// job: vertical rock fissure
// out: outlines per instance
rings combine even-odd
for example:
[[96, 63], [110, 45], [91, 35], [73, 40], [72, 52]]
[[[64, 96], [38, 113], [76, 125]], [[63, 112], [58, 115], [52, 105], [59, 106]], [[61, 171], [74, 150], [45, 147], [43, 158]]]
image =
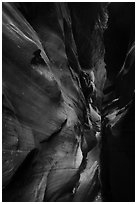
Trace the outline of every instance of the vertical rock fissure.
[[[3, 77], [3, 201], [32, 202], [40, 201], [49, 202], [73, 202], [108, 201], [127, 200], [131, 201], [133, 186], [129, 183], [134, 179], [130, 176], [133, 168], [134, 130], [134, 59], [135, 45], [132, 32], [131, 34], [131, 42], [125, 43], [129, 36], [129, 31], [124, 40], [120, 28], [122, 24], [124, 30], [131, 28], [131, 33], [134, 29], [130, 25], [133, 19], [133, 15], [128, 18], [127, 28], [123, 21], [120, 25], [119, 20], [121, 8], [125, 13], [135, 7], [121, 4], [117, 12], [115, 4], [93, 2], [85, 3], [72, 2], [64, 3], [43, 2], [32, 3], [21, 2], [23, 3], [3, 3]], [[131, 189], [128, 194], [126, 188], [126, 184], [125, 179], [129, 174], [130, 179], [127, 181]], [[117, 35], [113, 37], [113, 31], [117, 30], [121, 32], [120, 35], [121, 43]], [[116, 48], [120, 45], [120, 50], [124, 49], [118, 57]], [[121, 181], [122, 187], [125, 191], [126, 195], [117, 187]], [[118, 60], [114, 57], [116, 52]], [[114, 45], [115, 39], [118, 44]], [[109, 44], [112, 39], [113, 43]], [[120, 166], [120, 170], [116, 167]]]

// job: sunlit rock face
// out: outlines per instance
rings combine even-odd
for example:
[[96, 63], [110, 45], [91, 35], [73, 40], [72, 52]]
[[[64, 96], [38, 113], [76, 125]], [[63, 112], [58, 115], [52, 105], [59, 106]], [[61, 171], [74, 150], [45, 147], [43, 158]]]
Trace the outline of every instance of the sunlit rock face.
[[[104, 36], [104, 32], [107, 32], [108, 14], [107, 10], [109, 3], [24, 3], [3, 3], [2, 15], [2, 36], [3, 44], [2, 48], [3, 66], [3, 96], [2, 100], [3, 110], [3, 158], [3, 201], [18, 202], [61, 202], [112, 201], [118, 200], [121, 201], [133, 201], [134, 193], [130, 194], [124, 197], [123, 191], [119, 193], [117, 186], [122, 182], [125, 192], [126, 184], [125, 177], [121, 177], [127, 162], [129, 166], [124, 176], [130, 175], [128, 184], [133, 181], [132, 176], [134, 163], [132, 158], [134, 158], [134, 151], [130, 151], [134, 145], [134, 79], [128, 89], [127, 83], [134, 75], [134, 44], [131, 44], [126, 52], [123, 64], [117, 73], [116, 81], [107, 76], [105, 57], [109, 59], [105, 53]], [[126, 154], [119, 154], [122, 148], [122, 153], [126, 148]], [[126, 86], [128, 91], [123, 92]], [[131, 133], [132, 137], [128, 135], [127, 132]], [[121, 166], [117, 172], [118, 165]], [[123, 165], [120, 161], [126, 162]], [[114, 148], [116, 153], [112, 153]], [[129, 123], [128, 127], [125, 125]]]

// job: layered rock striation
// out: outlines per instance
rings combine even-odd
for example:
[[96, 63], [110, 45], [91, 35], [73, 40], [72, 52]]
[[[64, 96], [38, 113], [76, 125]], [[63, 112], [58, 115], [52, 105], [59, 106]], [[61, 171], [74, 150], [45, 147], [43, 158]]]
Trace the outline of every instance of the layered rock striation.
[[[2, 48], [3, 62], [2, 81], [3, 93], [2, 103], [3, 109], [3, 134], [2, 138], [3, 156], [3, 201], [18, 202], [62, 202], [109, 201], [117, 200], [117, 196], [119, 192], [114, 193], [119, 182], [125, 182], [125, 177], [120, 176], [126, 167], [126, 161], [130, 163], [132, 167], [125, 175], [132, 175], [134, 162], [133, 163], [134, 151], [126, 151], [125, 147], [132, 149], [134, 145], [134, 82], [133, 80], [128, 91], [124, 92], [127, 82], [134, 76], [134, 44], [132, 44], [127, 52], [123, 65], [115, 80], [108, 78], [104, 59], [105, 55], [105, 49], [103, 37], [104, 32], [107, 28], [108, 16], [107, 8], [109, 3], [83, 3], [83, 7], [80, 3], [27, 3], [3, 3], [2, 14], [2, 37], [3, 43]], [[129, 198], [130, 202], [134, 196], [129, 193], [129, 197], [121, 197], [125, 201]], [[127, 153], [121, 154], [121, 159], [116, 159], [121, 149]], [[118, 164], [121, 171], [115, 174], [113, 172]], [[121, 165], [120, 160], [125, 161], [125, 166]], [[126, 130], [125, 123], [130, 123]], [[129, 139], [127, 132], [132, 135]], [[113, 147], [115, 149], [116, 154], [113, 153]], [[129, 176], [129, 182], [133, 180]], [[115, 181], [116, 175], [119, 176]]]

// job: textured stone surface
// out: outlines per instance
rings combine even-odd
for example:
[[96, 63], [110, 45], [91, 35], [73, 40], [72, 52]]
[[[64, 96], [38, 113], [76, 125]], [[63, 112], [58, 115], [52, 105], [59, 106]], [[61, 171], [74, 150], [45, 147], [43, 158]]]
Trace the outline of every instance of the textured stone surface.
[[[133, 158], [134, 154], [134, 81], [133, 79], [134, 73], [134, 44], [131, 45], [125, 56], [122, 67], [115, 80], [107, 76], [106, 65], [104, 61], [105, 52], [105, 48], [103, 40], [103, 34], [107, 26], [108, 17], [107, 10], [108, 3], [83, 3], [82, 8], [80, 3], [23, 3], [3, 3], [2, 17], [3, 29], [2, 27], [3, 81], [3, 131], [2, 139], [3, 147], [3, 201], [18, 202], [43, 202], [68, 202], [115, 201], [133, 201], [134, 193], [133, 184], [129, 185], [134, 180], [132, 177], [134, 166]], [[131, 190], [125, 197], [123, 191], [126, 192], [126, 180]], [[122, 182], [123, 192], [117, 187]], [[127, 85], [131, 81], [130, 87]], [[125, 125], [129, 123], [128, 127]]]

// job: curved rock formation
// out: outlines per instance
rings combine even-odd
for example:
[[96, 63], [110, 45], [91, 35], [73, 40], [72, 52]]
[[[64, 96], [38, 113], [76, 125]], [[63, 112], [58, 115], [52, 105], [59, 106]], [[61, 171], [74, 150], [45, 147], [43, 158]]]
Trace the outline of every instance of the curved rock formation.
[[[134, 193], [129, 193], [126, 198], [121, 191], [120, 196], [117, 187], [121, 181], [124, 187], [126, 181], [125, 177], [129, 175], [128, 185], [132, 181], [131, 187], [133, 187], [133, 179], [129, 176], [133, 174], [134, 163], [132, 158], [134, 157], [134, 150], [131, 151], [134, 145], [134, 80], [131, 80], [134, 75], [134, 44], [132, 44], [127, 52], [123, 65], [115, 80], [107, 75], [106, 65], [104, 60], [105, 54], [105, 46], [103, 41], [104, 31], [107, 32], [108, 13], [107, 12], [108, 3], [84, 3], [81, 7], [81, 3], [3, 3], [2, 14], [2, 37], [3, 43], [2, 48], [3, 60], [3, 94], [3, 140], [3, 201], [15, 202], [58, 202], [113, 201], [134, 201]], [[126, 161], [131, 164], [124, 176], [120, 176], [126, 167]], [[128, 88], [128, 81], [133, 81]], [[120, 166], [118, 172], [116, 165]], [[131, 134], [130, 139], [127, 133]], [[130, 125], [126, 128], [126, 123]], [[120, 154], [121, 150], [125, 153]], [[120, 162], [122, 160], [124, 164]]]

